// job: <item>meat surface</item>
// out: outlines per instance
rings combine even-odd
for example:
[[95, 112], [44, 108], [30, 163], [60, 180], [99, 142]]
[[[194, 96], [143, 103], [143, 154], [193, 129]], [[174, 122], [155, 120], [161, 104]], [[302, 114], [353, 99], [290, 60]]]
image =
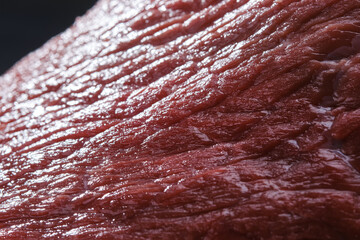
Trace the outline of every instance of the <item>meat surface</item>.
[[360, 0], [350, 0], [101, 0], [85, 16], [78, 19], [72, 27], [20, 61], [0, 79], [0, 239], [304, 239], [360, 239]]

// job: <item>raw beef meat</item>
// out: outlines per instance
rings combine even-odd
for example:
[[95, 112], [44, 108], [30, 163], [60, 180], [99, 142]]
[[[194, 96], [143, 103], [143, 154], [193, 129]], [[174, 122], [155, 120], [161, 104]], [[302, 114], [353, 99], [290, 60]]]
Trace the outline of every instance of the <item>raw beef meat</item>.
[[72, 27], [20, 61], [0, 79], [0, 239], [350, 239], [360, 239], [360, 0], [101, 0], [84, 17], [77, 19]]

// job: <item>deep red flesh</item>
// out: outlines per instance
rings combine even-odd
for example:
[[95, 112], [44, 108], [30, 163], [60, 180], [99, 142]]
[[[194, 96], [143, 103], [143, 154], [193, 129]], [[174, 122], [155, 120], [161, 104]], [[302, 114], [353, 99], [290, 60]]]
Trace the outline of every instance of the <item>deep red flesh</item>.
[[275, 1], [217, 0], [102, 0], [69, 29], [26, 57], [0, 78], [0, 238], [5, 239], [214, 239], [360, 239], [360, 0], [281, 0]]

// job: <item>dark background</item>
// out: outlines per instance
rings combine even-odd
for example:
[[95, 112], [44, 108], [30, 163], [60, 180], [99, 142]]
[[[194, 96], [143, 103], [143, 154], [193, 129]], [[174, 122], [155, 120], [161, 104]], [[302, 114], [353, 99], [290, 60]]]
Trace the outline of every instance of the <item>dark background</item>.
[[81, 16], [96, 3], [96, 0], [0, 0], [0, 76], [19, 60], [30, 52], [40, 47], [48, 40], [52, 37], [60, 33], [70, 26], [71, 26], [77, 16]]

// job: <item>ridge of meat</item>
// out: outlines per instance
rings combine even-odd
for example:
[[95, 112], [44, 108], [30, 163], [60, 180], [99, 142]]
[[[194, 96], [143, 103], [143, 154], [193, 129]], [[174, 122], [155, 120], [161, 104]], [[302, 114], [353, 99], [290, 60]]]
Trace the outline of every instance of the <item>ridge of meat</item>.
[[73, 26], [23, 59], [0, 78], [0, 239], [71, 239], [76, 238], [123, 239], [360, 239], [360, 0], [264, 0], [260, 1], [248, 0], [153, 0], [141, 1], [101, 0], [85, 16], [77, 19]]

